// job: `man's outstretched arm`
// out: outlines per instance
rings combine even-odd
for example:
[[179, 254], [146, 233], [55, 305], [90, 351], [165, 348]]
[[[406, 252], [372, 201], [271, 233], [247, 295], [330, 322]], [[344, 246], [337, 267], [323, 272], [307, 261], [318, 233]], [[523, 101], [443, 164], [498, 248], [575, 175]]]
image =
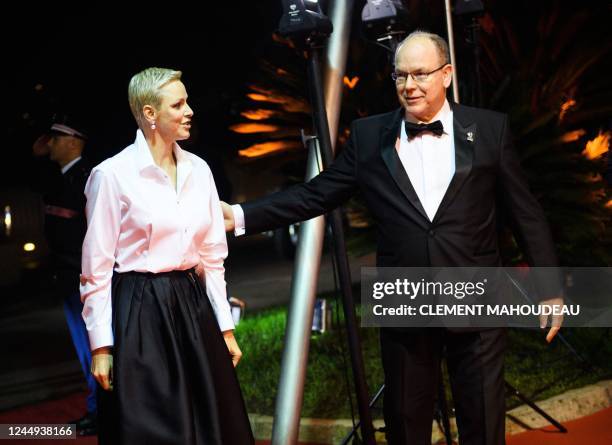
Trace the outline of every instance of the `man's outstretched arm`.
[[339, 206], [354, 194], [357, 188], [357, 163], [355, 145], [356, 133], [352, 127], [351, 136], [344, 149], [330, 167], [308, 182], [292, 186], [286, 190], [274, 193], [259, 199], [232, 206], [222, 202], [222, 207], [226, 231], [233, 231], [237, 235], [259, 233], [263, 231], [282, 227], [295, 222], [307, 220], [328, 212]]

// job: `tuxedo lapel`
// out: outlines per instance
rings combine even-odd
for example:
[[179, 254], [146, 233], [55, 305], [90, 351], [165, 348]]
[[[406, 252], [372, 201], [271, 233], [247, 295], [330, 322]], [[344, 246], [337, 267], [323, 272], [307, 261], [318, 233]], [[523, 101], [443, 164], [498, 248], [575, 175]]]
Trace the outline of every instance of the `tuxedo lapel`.
[[433, 219], [433, 223], [437, 222], [445, 210], [455, 197], [471, 172], [474, 153], [474, 145], [478, 137], [477, 128], [477, 124], [469, 120], [458, 106], [453, 106], [453, 120], [455, 163], [455, 173]]
[[388, 126], [383, 127], [381, 131], [381, 155], [393, 179], [401, 191], [419, 213], [428, 221], [430, 221], [410, 181], [405, 169], [400, 160], [396, 147], [398, 140], [403, 114], [403, 108], [397, 110]]

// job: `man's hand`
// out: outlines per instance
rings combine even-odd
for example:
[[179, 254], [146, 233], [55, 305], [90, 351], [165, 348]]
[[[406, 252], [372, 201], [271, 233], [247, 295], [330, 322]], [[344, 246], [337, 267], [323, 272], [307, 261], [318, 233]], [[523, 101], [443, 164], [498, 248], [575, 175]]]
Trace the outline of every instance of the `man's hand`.
[[224, 218], [225, 230], [226, 232], [230, 232], [234, 231], [235, 227], [235, 223], [233, 211], [230, 205], [222, 201], [220, 201], [223, 214]]
[[32, 151], [34, 156], [43, 156], [49, 153], [50, 149], [48, 144], [50, 140], [50, 136], [48, 134], [44, 134], [37, 139], [34, 143], [32, 147]]
[[[546, 341], [550, 343], [559, 331], [563, 321], [563, 314], [555, 315], [554, 312], [551, 316], [551, 327], [546, 337]], [[559, 297], [555, 298], [541, 301], [539, 306], [549, 306], [562, 308], [564, 304], [563, 298]], [[548, 315], [541, 314], [539, 318], [540, 318], [540, 328], [545, 329], [547, 325], [548, 321]]]
[[229, 351], [232, 361], [234, 367], [236, 367], [242, 356], [242, 353], [237, 343], [233, 334], [233, 330], [223, 331], [223, 336], [227, 347]]
[[112, 391], [113, 387], [113, 356], [109, 347], [103, 347], [95, 350], [92, 353], [91, 373], [103, 389], [107, 391]]

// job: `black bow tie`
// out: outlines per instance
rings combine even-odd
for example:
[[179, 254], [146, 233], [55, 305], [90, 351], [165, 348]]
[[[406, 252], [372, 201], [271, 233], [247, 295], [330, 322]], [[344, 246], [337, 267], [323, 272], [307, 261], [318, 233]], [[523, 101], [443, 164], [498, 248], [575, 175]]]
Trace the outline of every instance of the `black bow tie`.
[[438, 136], [440, 136], [444, 133], [444, 129], [441, 121], [437, 120], [437, 121], [426, 124], [418, 124], [407, 121], [405, 121], [405, 127], [408, 137], [412, 137], [416, 136], [425, 131], [429, 131], [433, 133]]

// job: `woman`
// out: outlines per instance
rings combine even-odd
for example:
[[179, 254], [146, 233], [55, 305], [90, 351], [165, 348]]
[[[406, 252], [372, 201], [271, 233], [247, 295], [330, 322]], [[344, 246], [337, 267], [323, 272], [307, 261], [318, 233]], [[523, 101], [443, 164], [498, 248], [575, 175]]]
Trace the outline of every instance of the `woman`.
[[139, 127], [134, 143], [93, 169], [86, 186], [88, 227], [83, 246], [81, 294], [92, 353], [92, 373], [102, 388], [99, 407], [100, 444], [250, 444], [253, 439], [234, 368], [242, 355], [233, 335], [233, 324], [226, 296], [223, 262], [227, 254], [223, 217], [211, 171], [203, 160], [181, 149], [176, 142], [189, 138], [193, 111], [189, 106], [180, 71], [158, 68], [148, 68], [132, 77], [129, 86], [129, 103]]

